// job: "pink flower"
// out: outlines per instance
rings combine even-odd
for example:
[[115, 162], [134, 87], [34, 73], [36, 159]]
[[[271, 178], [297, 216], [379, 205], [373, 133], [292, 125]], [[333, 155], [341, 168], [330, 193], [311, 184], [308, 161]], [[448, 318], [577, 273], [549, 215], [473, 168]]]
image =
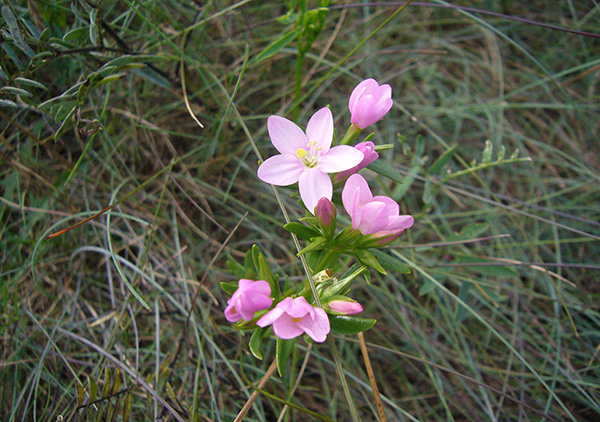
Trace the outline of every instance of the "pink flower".
[[256, 312], [267, 309], [271, 306], [273, 299], [270, 298], [271, 292], [270, 286], [267, 281], [260, 280], [256, 281], [245, 279], [240, 279], [238, 288], [228, 301], [228, 305], [225, 310], [225, 315], [228, 321], [235, 322], [243, 319], [247, 321], [251, 320]]
[[309, 304], [303, 296], [293, 299], [289, 296], [275, 306], [276, 307], [267, 313], [257, 321], [257, 326], [264, 327], [272, 324], [275, 334], [282, 339], [291, 339], [305, 333], [316, 342], [324, 342], [330, 330], [330, 325], [328, 317], [326, 313], [323, 309], [314, 307]]
[[392, 90], [389, 84], [380, 85], [373, 79], [366, 79], [357, 85], [350, 96], [349, 103], [349, 109], [351, 113], [351, 123], [363, 129], [375, 123], [385, 116], [394, 104], [391, 98]]
[[323, 197], [331, 199], [333, 190], [331, 179], [327, 173], [335, 173], [349, 169], [360, 163], [364, 154], [352, 146], [342, 145], [331, 148], [334, 130], [332, 112], [327, 108], [322, 108], [313, 115], [309, 121], [306, 130], [306, 134], [294, 123], [289, 120], [279, 116], [269, 116], [268, 121], [268, 130], [271, 141], [280, 154], [269, 158], [262, 163], [258, 170], [258, 177], [264, 182], [278, 186], [286, 186], [298, 182], [300, 195], [308, 210], [313, 214], [318, 200]]
[[364, 235], [376, 235], [376, 237], [393, 237], [394, 239], [402, 233], [406, 228], [410, 228], [414, 222], [414, 218], [409, 215], [399, 215], [399, 207], [397, 203], [389, 197], [383, 196], [373, 196], [365, 179], [357, 173], [348, 178], [344, 187], [342, 194], [342, 201], [345, 209], [351, 217], [352, 221], [352, 227], [358, 230]]
[[348, 170], [338, 173], [335, 178], [336, 181], [340, 181], [348, 176], [358, 172], [377, 159], [379, 155], [375, 150], [374, 144], [370, 141], [366, 141], [356, 145], [355, 148], [362, 152], [364, 156], [363, 160], [356, 166]]
[[363, 307], [357, 302], [349, 300], [334, 300], [330, 302], [325, 306], [331, 311], [336, 314], [343, 315], [355, 315], [360, 313], [363, 311]]

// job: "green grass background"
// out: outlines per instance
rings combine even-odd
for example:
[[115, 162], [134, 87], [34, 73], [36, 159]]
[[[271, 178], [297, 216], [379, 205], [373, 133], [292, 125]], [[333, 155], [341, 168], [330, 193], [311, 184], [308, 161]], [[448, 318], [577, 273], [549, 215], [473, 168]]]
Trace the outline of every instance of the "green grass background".
[[[404, 175], [401, 183], [364, 171], [380, 194], [391, 195], [417, 222], [388, 252], [412, 267], [411, 275], [371, 273], [371, 284], [359, 282], [351, 293], [379, 323], [364, 334], [389, 421], [600, 421], [600, 169], [598, 135], [600, 41], [581, 32], [600, 32], [600, 5], [595, 2], [554, 1], [511, 2], [495, 1], [453, 2], [497, 14], [443, 7], [444, 3], [413, 3], [375, 31], [402, 3], [333, 2], [298, 67], [298, 43], [276, 43], [299, 26], [296, 2], [164, 0], [5, 1], [1, 3], [0, 102], [0, 421], [114, 420], [229, 421], [235, 418], [274, 357], [274, 341], [265, 341], [263, 362], [250, 355], [247, 336], [231, 328], [222, 314], [227, 298], [218, 283], [234, 281], [225, 260], [241, 260], [252, 244], [259, 244], [275, 271], [300, 281], [303, 273], [270, 187], [257, 179], [253, 141], [265, 157], [274, 152], [266, 132], [266, 118], [273, 113], [295, 119], [302, 127], [315, 110], [330, 104], [340, 134], [349, 125], [348, 96], [358, 81], [370, 77], [392, 85], [395, 106], [374, 129], [374, 143], [395, 145], [380, 156]], [[351, 420], [328, 346], [314, 345], [296, 391], [290, 396], [308, 348], [301, 340], [285, 377], [273, 376], [244, 420], [277, 421], [287, 400], [292, 406], [281, 419], [286, 421]], [[378, 420], [375, 404], [356, 337], [335, 338], [361, 420]], [[493, 148], [492, 163], [501, 149], [532, 160], [491, 166], [440, 183], [447, 171], [458, 173], [482, 162], [486, 140]], [[279, 190], [293, 219], [303, 216], [292, 188]], [[46, 237], [79, 222], [118, 201], [118, 205], [90, 221], [52, 239]], [[439, 172], [431, 165], [450, 150], [455, 152]], [[190, 110], [205, 127], [198, 126], [186, 107], [185, 91]], [[552, 27], [513, 19], [526, 18]]]

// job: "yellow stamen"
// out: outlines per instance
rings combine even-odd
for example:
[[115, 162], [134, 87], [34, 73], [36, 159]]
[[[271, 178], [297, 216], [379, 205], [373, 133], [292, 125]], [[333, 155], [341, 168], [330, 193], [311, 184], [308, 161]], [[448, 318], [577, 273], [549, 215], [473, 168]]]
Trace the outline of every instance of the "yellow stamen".
[[302, 159], [308, 154], [306, 150], [302, 148], [299, 148], [296, 152], [296, 156], [300, 159]]
[[299, 318], [292, 317], [291, 320], [292, 318], [292, 322], [297, 323], [302, 321], [302, 318], [298, 317]]

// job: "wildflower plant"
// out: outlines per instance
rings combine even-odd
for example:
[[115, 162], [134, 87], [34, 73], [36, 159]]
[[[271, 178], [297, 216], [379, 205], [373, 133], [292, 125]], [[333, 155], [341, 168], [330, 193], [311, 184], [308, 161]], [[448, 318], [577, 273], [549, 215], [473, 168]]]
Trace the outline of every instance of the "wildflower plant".
[[[306, 213], [299, 221], [288, 221], [284, 226], [296, 240], [301, 238], [305, 243], [304, 247], [298, 246], [298, 255], [306, 272], [306, 280], [294, 284], [285, 276], [275, 276], [260, 249], [255, 245], [248, 251], [244, 265], [230, 262], [230, 267], [240, 279], [238, 283], [222, 283], [222, 287], [231, 295], [224, 315], [238, 330], [253, 331], [250, 341], [250, 350], [257, 358], [262, 359], [261, 344], [271, 329], [277, 340], [276, 358], [280, 376], [284, 370], [295, 341], [302, 336], [309, 342], [324, 343], [331, 334], [358, 334], [374, 326], [377, 321], [362, 315], [364, 307], [350, 296], [353, 285], [368, 275], [369, 268], [384, 274], [390, 269], [408, 272], [405, 266], [379, 249], [393, 242], [415, 222], [411, 215], [401, 215], [398, 203], [388, 196], [373, 195], [366, 178], [357, 173], [379, 158], [379, 148], [370, 140], [357, 141], [361, 132], [384, 117], [392, 107], [390, 85], [380, 85], [371, 78], [359, 83], [349, 97], [350, 125], [345, 135], [339, 140], [335, 137], [333, 113], [328, 107], [321, 108], [309, 119], [305, 130], [283, 116], [270, 116], [267, 121], [268, 133], [272, 144], [279, 153], [260, 163], [256, 176], [264, 182], [276, 186], [298, 185], [300, 201]], [[338, 214], [343, 209], [345, 218]], [[342, 195], [333, 195], [336, 189]]]

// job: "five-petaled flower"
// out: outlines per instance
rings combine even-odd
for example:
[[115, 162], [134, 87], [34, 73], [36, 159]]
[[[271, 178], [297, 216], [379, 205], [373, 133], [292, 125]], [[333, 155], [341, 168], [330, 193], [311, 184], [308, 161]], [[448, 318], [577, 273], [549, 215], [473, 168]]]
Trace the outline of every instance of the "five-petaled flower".
[[349, 101], [349, 109], [351, 113], [351, 123], [363, 129], [375, 123], [385, 116], [391, 108], [393, 104], [391, 97], [392, 91], [390, 84], [379, 85], [374, 79], [366, 79], [357, 85], [351, 94]]
[[374, 237], [381, 238], [387, 242], [396, 238], [406, 229], [412, 227], [415, 219], [409, 215], [399, 215], [399, 205], [392, 199], [386, 196], [373, 196], [369, 187], [365, 179], [360, 174], [354, 174], [349, 177], [344, 187], [342, 194], [342, 200], [345, 210], [351, 217], [353, 228], [358, 230], [364, 235], [374, 235]]
[[310, 119], [306, 128], [306, 134], [294, 123], [287, 119], [279, 116], [269, 116], [267, 124], [268, 130], [271, 141], [280, 154], [269, 158], [262, 163], [258, 170], [258, 177], [264, 182], [278, 186], [286, 186], [298, 182], [300, 195], [307, 209], [314, 214], [315, 208], [319, 199], [323, 197], [332, 198], [333, 189], [330, 177], [327, 173], [335, 173], [349, 169], [359, 164], [363, 159], [363, 153], [355, 148], [347, 145], [342, 145], [331, 147], [334, 129], [333, 124], [333, 117], [331, 111], [326, 107], [316, 112]]
[[265, 327], [272, 324], [275, 335], [282, 339], [291, 339], [305, 333], [315, 341], [320, 343], [325, 341], [328, 333], [330, 332], [330, 325], [328, 317], [325, 311], [321, 308], [311, 306], [304, 297], [301, 296], [294, 299], [287, 297], [259, 319], [256, 324], [261, 327]]
[[261, 280], [256, 281], [245, 279], [241, 279], [237, 289], [228, 301], [228, 305], [225, 310], [225, 315], [228, 321], [235, 322], [242, 319], [247, 321], [251, 320], [256, 312], [267, 309], [272, 305], [271, 290], [270, 286], [267, 281]]

